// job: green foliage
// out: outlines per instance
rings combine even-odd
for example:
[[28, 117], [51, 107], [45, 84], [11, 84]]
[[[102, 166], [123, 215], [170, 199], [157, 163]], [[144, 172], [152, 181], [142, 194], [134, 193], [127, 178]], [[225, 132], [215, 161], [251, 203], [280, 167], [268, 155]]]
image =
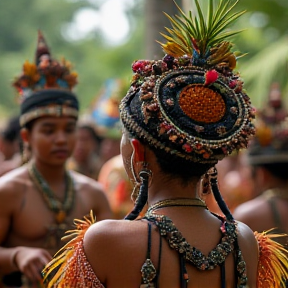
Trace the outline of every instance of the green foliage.
[[[12, 79], [20, 73], [25, 60], [33, 61], [37, 37], [37, 30], [41, 29], [55, 58], [59, 59], [63, 56], [74, 64], [75, 69], [79, 74], [79, 84], [75, 87], [81, 103], [82, 111], [86, 110], [99, 91], [105, 80], [110, 77], [131, 78], [131, 64], [135, 59], [144, 58], [144, 44], [143, 5], [144, 1], [135, 0], [138, 5], [126, 12], [131, 25], [131, 31], [129, 41], [122, 45], [115, 47], [106, 45], [99, 32], [93, 33], [91, 38], [78, 42], [69, 43], [63, 37], [63, 26], [72, 20], [75, 12], [84, 6], [96, 9], [106, 1], [98, 1], [98, 6], [92, 6], [91, 2], [84, 0], [73, 1], [57, 0], [24, 0], [18, 1], [0, 0], [0, 85], [1, 89], [0, 104], [0, 118], [9, 115], [18, 113], [19, 109], [16, 99], [16, 91], [11, 86]], [[259, 1], [241, 0], [237, 5], [239, 11], [248, 10], [238, 21], [232, 29], [241, 30], [245, 28], [244, 32], [234, 37], [233, 42], [239, 51], [243, 53], [249, 52], [247, 56], [238, 61], [238, 67], [245, 81], [245, 86], [253, 102], [257, 107], [262, 105], [267, 94], [270, 84], [275, 81], [279, 82], [284, 92], [288, 92], [288, 80], [287, 68], [288, 57], [287, 40], [288, 28], [287, 24], [288, 14], [288, 0], [263, 0]], [[197, 24], [199, 29], [207, 32], [209, 27], [213, 26], [212, 10], [208, 10], [209, 1], [214, 3], [214, 15], [216, 10], [216, 0], [199, 0], [203, 12], [207, 9], [208, 18], [207, 27], [202, 26], [204, 18], [200, 14], [202, 20]], [[256, 15], [266, 17], [266, 23], [252, 23]], [[222, 5], [231, 1], [223, 1]]]
[[79, 74], [79, 83], [76, 87], [75, 91], [79, 97], [82, 111], [86, 110], [89, 105], [95, 97], [106, 79], [112, 77], [128, 78], [132, 74], [131, 69], [131, 63], [137, 58], [143, 57], [144, 51], [142, 47], [143, 23], [140, 11], [140, 5], [133, 10], [127, 12], [130, 21], [134, 20], [136, 15], [138, 20], [137, 29], [131, 29], [131, 36], [128, 42], [120, 46], [107, 46], [104, 42], [102, 37], [99, 31], [95, 31], [89, 39], [77, 42], [69, 42], [63, 38], [63, 25], [71, 22], [76, 11], [83, 7], [89, 7], [97, 10], [97, 6], [90, 7], [92, 4], [85, 0], [77, 1], [53, 0], [24, 0], [18, 1], [0, 0], [0, 71], [1, 75], [0, 80], [1, 93], [0, 100], [0, 118], [6, 117], [19, 112], [19, 107], [16, 90], [11, 85], [14, 77], [20, 73], [25, 60], [34, 61], [34, 55], [36, 47], [38, 29], [42, 30], [53, 57], [60, 60], [63, 57], [72, 63], [75, 71]]
[[248, 55], [239, 61], [239, 69], [244, 79], [247, 92], [251, 98], [253, 103], [257, 108], [261, 108], [266, 103], [270, 85], [274, 82], [278, 82], [283, 92], [284, 100], [288, 103], [288, 30], [287, 22], [288, 16], [288, 2], [284, 0], [275, 1], [273, 0], [253, 1], [247, 0], [242, 0], [238, 3], [239, 7], [248, 11], [237, 23], [237, 29], [245, 29], [245, 31], [235, 38], [234, 42], [241, 52], [248, 52]]
[[174, 54], [177, 49], [182, 52], [177, 56], [181, 56], [184, 54], [193, 55], [193, 50], [198, 48], [201, 55], [205, 55], [208, 50], [228, 38], [239, 33], [241, 31], [228, 31], [225, 29], [246, 12], [244, 11], [237, 12], [230, 14], [238, 2], [237, 0], [234, 4], [231, 0], [220, 0], [218, 5], [215, 10], [214, 7], [213, 0], [209, 0], [207, 19], [205, 19], [200, 5], [198, 0], [195, 0], [197, 11], [197, 15], [193, 15], [191, 10], [188, 17], [176, 3], [181, 16], [178, 15], [174, 18], [165, 13], [172, 25], [173, 29], [166, 29], [172, 37], [162, 34], [170, 43], [167, 48], [165, 44], [161, 44], [165, 51], [169, 52], [169, 46], [172, 46]]

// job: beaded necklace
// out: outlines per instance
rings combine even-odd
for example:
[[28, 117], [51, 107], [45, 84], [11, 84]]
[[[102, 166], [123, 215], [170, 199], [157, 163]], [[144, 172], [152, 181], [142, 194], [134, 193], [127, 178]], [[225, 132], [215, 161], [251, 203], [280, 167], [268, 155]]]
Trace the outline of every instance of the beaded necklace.
[[267, 190], [261, 194], [266, 198], [269, 199], [274, 197], [278, 197], [279, 199], [288, 200], [288, 195], [287, 191], [288, 189], [285, 190], [281, 189], [273, 188], [275, 189], [271, 189]]
[[[237, 238], [237, 224], [233, 221], [226, 220], [221, 217], [216, 215], [222, 222], [221, 228], [220, 228], [222, 236], [220, 243], [206, 256], [198, 249], [190, 245], [182, 235], [180, 231], [176, 227], [170, 218], [165, 215], [159, 215], [148, 210], [143, 218], [156, 225], [161, 236], [165, 238], [171, 248], [177, 251], [183, 260], [188, 262], [198, 269], [203, 271], [206, 270], [211, 270], [219, 266], [223, 265], [228, 255], [234, 250], [236, 255], [236, 268], [238, 279], [238, 283], [237, 287], [242, 288], [246, 287], [247, 283], [246, 268], [246, 264], [243, 258], [241, 250], [239, 248]], [[188, 280], [188, 275], [183, 275], [185, 279], [186, 283], [184, 287], [186, 287]]]
[[175, 207], [182, 206], [189, 207], [187, 206], [200, 207], [204, 207], [207, 209], [208, 209], [204, 201], [199, 198], [176, 198], [174, 199], [167, 199], [159, 201], [149, 207], [147, 212], [149, 212], [149, 213], [162, 208], [169, 207]]
[[31, 178], [33, 182], [37, 188], [41, 193], [49, 209], [55, 213], [55, 223], [47, 227], [48, 231], [47, 239], [46, 244], [46, 248], [53, 248], [57, 247], [60, 241], [62, 236], [64, 236], [64, 232], [68, 230], [68, 225], [64, 222], [67, 216], [71, 210], [73, 206], [75, 198], [75, 192], [73, 179], [68, 171], [65, 171], [65, 190], [64, 201], [62, 202], [55, 197], [55, 193], [50, 188], [48, 183], [37, 169], [34, 163], [28, 166], [28, 171]]

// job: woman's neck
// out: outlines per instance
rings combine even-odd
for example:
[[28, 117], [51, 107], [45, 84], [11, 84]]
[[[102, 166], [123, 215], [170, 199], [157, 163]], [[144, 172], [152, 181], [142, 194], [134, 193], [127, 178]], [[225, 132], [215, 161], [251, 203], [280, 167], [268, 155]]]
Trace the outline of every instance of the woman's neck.
[[149, 194], [148, 204], [149, 206], [159, 201], [167, 199], [182, 198], [194, 198], [198, 197], [199, 185], [197, 180], [196, 179], [185, 185], [183, 183], [182, 184], [180, 179], [174, 179], [170, 180], [164, 179], [161, 180], [161, 177], [157, 178], [159, 179], [152, 180], [151, 186], [149, 187], [149, 191], [148, 196]]

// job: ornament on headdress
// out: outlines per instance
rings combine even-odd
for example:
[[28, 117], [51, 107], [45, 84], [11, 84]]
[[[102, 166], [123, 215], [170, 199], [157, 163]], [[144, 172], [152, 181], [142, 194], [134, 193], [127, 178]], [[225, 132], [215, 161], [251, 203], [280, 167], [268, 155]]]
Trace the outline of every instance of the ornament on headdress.
[[126, 93], [126, 86], [123, 80], [111, 78], [106, 80], [99, 94], [96, 99], [91, 112], [91, 116], [96, 127], [96, 129], [100, 136], [105, 137], [111, 138], [120, 139], [122, 134], [120, 124], [119, 105], [120, 101]]
[[256, 112], [256, 137], [251, 142], [249, 149], [249, 162], [254, 165], [260, 164], [279, 163], [288, 163], [288, 113], [283, 104], [280, 87], [278, 83], [273, 83], [270, 88], [267, 102], [264, 108]]
[[21, 110], [20, 124], [23, 126], [34, 119], [45, 116], [52, 116], [59, 117], [63, 115], [70, 116], [77, 118], [79, 107], [78, 101], [73, 93], [71, 92], [73, 88], [77, 83], [77, 73], [71, 71], [71, 64], [64, 59], [60, 62], [51, 57], [51, 53], [41, 32], [42, 31], [38, 31], [38, 38], [37, 47], [35, 55], [35, 63], [25, 62], [23, 66], [22, 74], [14, 80], [13, 85], [17, 90], [20, 96]]
[[14, 80], [13, 85], [18, 91], [22, 101], [33, 94], [34, 92], [39, 91], [43, 89], [62, 89], [66, 90], [71, 91], [73, 87], [77, 84], [77, 73], [71, 71], [71, 64], [63, 58], [60, 62], [52, 58], [49, 47], [47, 45], [43, 35], [40, 30], [38, 32], [38, 40], [37, 47], [35, 55], [35, 63], [31, 63], [28, 61], [25, 62], [23, 66], [23, 70], [21, 75]]
[[243, 82], [238, 73], [233, 72], [238, 58], [244, 56], [232, 51], [233, 44], [226, 39], [241, 31], [226, 31], [227, 27], [246, 11], [232, 13], [237, 1], [233, 5], [231, 0], [220, 0], [218, 7], [213, 7], [213, 1], [209, 0], [209, 9], [207, 21], [205, 21], [199, 2], [195, 0], [198, 16], [194, 16], [191, 12], [187, 17], [176, 3], [180, 14], [173, 17], [166, 14], [173, 28], [166, 28], [169, 35], [162, 34], [168, 42], [160, 44], [166, 54], [161, 60], [139, 60], [133, 63], [132, 68], [134, 73], [130, 89], [120, 105], [121, 117], [125, 127], [156, 148], [163, 149], [169, 153], [197, 162], [214, 164], [219, 160], [233, 152], [247, 147], [250, 136], [254, 135], [255, 131], [252, 121], [254, 117], [254, 110], [251, 106], [250, 100], [243, 88]]

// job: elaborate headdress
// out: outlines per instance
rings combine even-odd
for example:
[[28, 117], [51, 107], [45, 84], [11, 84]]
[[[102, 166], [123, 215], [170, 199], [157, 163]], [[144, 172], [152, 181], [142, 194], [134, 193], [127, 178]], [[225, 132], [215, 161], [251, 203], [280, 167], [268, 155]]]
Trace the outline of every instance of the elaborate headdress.
[[278, 83], [273, 83], [268, 96], [268, 100], [265, 106], [262, 110], [257, 111], [256, 126], [256, 136], [250, 143], [248, 152], [250, 164], [255, 165], [278, 163], [288, 163], [288, 113], [285, 108], [282, 101], [280, 88]]
[[[238, 73], [233, 71], [236, 66], [237, 53], [232, 51], [233, 44], [225, 39], [241, 31], [225, 31], [228, 25], [242, 15], [245, 11], [232, 13], [237, 1], [233, 5], [231, 0], [221, 0], [214, 12], [213, 0], [209, 0], [209, 8], [206, 22], [199, 3], [195, 0], [198, 16], [193, 16], [191, 12], [187, 17], [178, 5], [180, 15], [172, 17], [166, 14], [172, 25], [172, 29], [165, 28], [170, 35], [162, 34], [167, 40], [167, 44], [160, 43], [166, 55], [160, 60], [140, 60], [133, 63], [132, 68], [134, 74], [130, 88], [120, 105], [120, 116], [125, 128], [135, 136], [152, 147], [179, 158], [213, 167], [217, 162], [233, 152], [247, 147], [250, 136], [255, 135], [255, 129], [252, 123], [255, 115], [248, 96], [243, 89], [243, 82]], [[205, 176], [205, 183], [210, 183], [215, 197], [220, 207], [227, 218], [233, 219], [231, 214], [220, 194], [217, 183], [217, 172], [215, 168]], [[147, 185], [148, 181], [139, 175], [142, 182], [134, 209], [126, 218], [135, 219], [147, 201]]]
[[132, 68], [134, 74], [130, 89], [120, 105], [121, 117], [125, 127], [135, 135], [150, 145], [170, 153], [194, 162], [214, 164], [232, 152], [247, 147], [249, 137], [254, 134], [254, 128], [251, 122], [254, 117], [254, 111], [250, 104], [250, 100], [243, 88], [243, 82], [238, 73], [233, 72], [237, 61], [236, 53], [232, 52], [233, 45], [224, 39], [240, 32], [238, 31], [226, 32], [225, 28], [245, 12], [230, 13], [238, 1], [231, 5], [231, 0], [221, 1], [215, 11], [211, 0], [207, 21], [205, 21], [199, 3], [195, 0], [199, 17], [194, 17], [191, 13], [187, 17], [179, 6], [180, 16], [171, 17], [167, 15], [171, 22], [172, 29], [165, 28], [170, 35], [162, 35], [168, 40], [166, 44], [160, 43], [166, 55], [160, 60], [140, 60], [133, 63]]
[[50, 51], [40, 30], [38, 33], [38, 40], [35, 58], [35, 63], [25, 62], [23, 66], [23, 70], [21, 75], [15, 79], [12, 86], [16, 87], [20, 97], [21, 107], [20, 125], [23, 126], [34, 119], [45, 116], [54, 116], [58, 117], [64, 115], [78, 117], [79, 104], [75, 95], [71, 92], [73, 87], [77, 84], [77, 75], [75, 72], [71, 72], [71, 64], [64, 60], [64, 59], [60, 62], [52, 58]]

